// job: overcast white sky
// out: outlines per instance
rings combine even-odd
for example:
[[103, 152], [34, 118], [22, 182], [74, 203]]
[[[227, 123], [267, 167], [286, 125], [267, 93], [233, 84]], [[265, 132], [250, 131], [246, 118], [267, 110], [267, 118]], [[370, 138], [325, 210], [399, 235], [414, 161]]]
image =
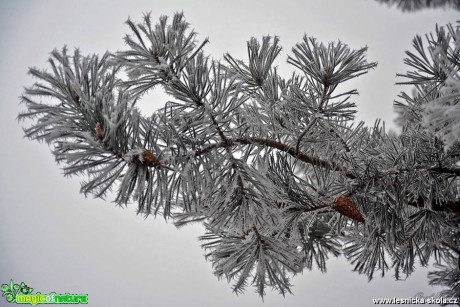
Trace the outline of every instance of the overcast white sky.
[[[428, 10], [415, 13], [405, 13], [380, 5], [375, 0], [323, 1], [114, 1], [52, 1], [0, 0], [0, 94], [0, 283], [8, 282], [11, 278], [16, 282], [23, 282], [43, 293], [88, 293], [89, 306], [371, 306], [374, 297], [412, 297], [419, 291], [428, 295], [438, 291], [427, 285], [426, 270], [420, 269], [407, 280], [396, 282], [391, 275], [368, 283], [367, 278], [351, 272], [352, 268], [343, 259], [330, 261], [328, 274], [307, 271], [293, 279], [294, 296], [281, 297], [276, 294], [268, 294], [264, 304], [250, 287], [244, 295], [236, 296], [225, 281], [218, 281], [212, 274], [211, 264], [205, 261], [197, 237], [203, 233], [199, 226], [176, 229], [159, 218], [144, 219], [134, 214], [134, 206], [124, 210], [107, 201], [85, 198], [79, 192], [79, 178], [64, 179], [46, 145], [23, 139], [16, 117], [21, 108], [18, 103], [23, 88], [34, 81], [25, 74], [30, 66], [45, 68], [49, 52], [66, 44], [71, 48], [80, 47], [83, 53], [100, 53], [124, 48], [122, 37], [127, 33], [126, 18], [140, 20], [143, 12], [151, 11], [154, 18], [183, 10], [187, 19], [200, 34], [201, 39], [209, 37], [211, 44], [205, 49], [217, 59], [226, 51], [238, 58], [245, 58], [246, 42], [251, 36], [278, 35], [284, 48], [279, 64], [281, 72], [288, 76], [291, 69], [285, 64], [286, 54], [306, 33], [326, 42], [339, 39], [355, 48], [368, 45], [368, 59], [379, 62], [379, 67], [352, 83], [360, 92], [358, 118], [370, 124], [382, 117], [392, 127], [393, 113], [392, 103], [401, 88], [394, 86], [396, 73], [405, 71], [402, 61], [414, 35], [433, 31], [436, 23], [443, 25], [459, 18], [458, 11]], [[147, 112], [161, 106], [162, 96], [151, 95], [141, 103]], [[0, 306], [7, 303], [0, 297]]]

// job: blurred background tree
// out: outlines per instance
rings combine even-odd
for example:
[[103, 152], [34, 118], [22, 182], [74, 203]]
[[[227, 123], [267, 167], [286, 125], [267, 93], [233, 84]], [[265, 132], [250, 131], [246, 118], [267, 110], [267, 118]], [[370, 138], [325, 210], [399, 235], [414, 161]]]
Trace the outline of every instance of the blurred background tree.
[[460, 10], [460, 0], [375, 0], [381, 3], [390, 6], [395, 6], [405, 12], [412, 12], [421, 10], [425, 9], [436, 8], [451, 9]]

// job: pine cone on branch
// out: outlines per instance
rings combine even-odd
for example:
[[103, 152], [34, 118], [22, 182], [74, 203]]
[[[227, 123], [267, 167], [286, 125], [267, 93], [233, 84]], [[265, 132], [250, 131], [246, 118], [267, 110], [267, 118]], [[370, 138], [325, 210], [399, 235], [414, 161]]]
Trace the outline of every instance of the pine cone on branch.
[[146, 165], [147, 166], [158, 166], [160, 165], [160, 161], [158, 159], [152, 152], [148, 150], [144, 150], [142, 154], [142, 158], [143, 158], [142, 164]]
[[333, 209], [339, 213], [352, 219], [361, 223], [364, 223], [365, 221], [362, 215], [356, 206], [348, 197], [344, 196], [339, 196], [334, 200], [334, 204], [332, 206]]
[[96, 137], [99, 141], [102, 141], [103, 139], [103, 132], [101, 124], [98, 122], [96, 125], [95, 129]]

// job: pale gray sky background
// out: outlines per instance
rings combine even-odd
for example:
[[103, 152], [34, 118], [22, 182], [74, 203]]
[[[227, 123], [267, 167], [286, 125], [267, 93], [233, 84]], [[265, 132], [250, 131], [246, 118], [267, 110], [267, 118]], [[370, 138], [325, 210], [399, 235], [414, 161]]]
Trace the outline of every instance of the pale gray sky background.
[[[211, 263], [205, 261], [197, 237], [203, 233], [199, 226], [176, 229], [159, 218], [144, 219], [134, 214], [134, 206], [124, 210], [107, 201], [91, 199], [79, 194], [80, 178], [64, 179], [46, 145], [25, 140], [15, 117], [22, 108], [17, 103], [24, 87], [34, 82], [26, 73], [29, 66], [45, 68], [49, 52], [64, 45], [81, 48], [83, 53], [100, 53], [124, 48], [122, 37], [129, 31], [124, 23], [129, 16], [134, 20], [140, 20], [143, 12], [151, 11], [154, 18], [183, 10], [187, 19], [203, 39], [208, 36], [211, 43], [205, 50], [215, 58], [220, 58], [227, 51], [238, 58], [246, 58], [246, 41], [252, 36], [279, 35], [284, 49], [278, 63], [281, 72], [289, 76], [291, 69], [285, 64], [286, 54], [306, 33], [326, 42], [339, 39], [355, 48], [369, 46], [368, 60], [380, 62], [378, 68], [350, 84], [359, 90], [360, 96], [355, 99], [359, 106], [358, 118], [372, 125], [376, 118], [383, 118], [390, 127], [394, 118], [392, 102], [402, 88], [394, 86], [396, 73], [405, 71], [402, 61], [414, 35], [433, 31], [436, 23], [442, 25], [460, 18], [458, 11], [426, 10], [414, 13], [404, 13], [379, 4], [375, 0], [323, 1], [116, 1], [76, 1], [50, 0], [44, 1], [0, 0], [0, 145], [0, 284], [11, 280], [24, 283], [43, 293], [88, 293], [90, 306], [361, 306], [372, 306], [372, 297], [410, 297], [421, 291], [428, 295], [438, 290], [427, 285], [426, 269], [420, 269], [405, 281], [395, 281], [391, 275], [368, 282], [366, 277], [353, 272], [343, 258], [330, 261], [327, 274], [306, 271], [293, 279], [294, 296], [282, 297], [270, 292], [263, 303], [250, 287], [244, 295], [235, 296], [225, 280], [219, 281], [212, 275]], [[142, 103], [146, 113], [162, 105], [162, 95], [150, 95]], [[0, 298], [0, 306], [7, 305], [4, 298]]]

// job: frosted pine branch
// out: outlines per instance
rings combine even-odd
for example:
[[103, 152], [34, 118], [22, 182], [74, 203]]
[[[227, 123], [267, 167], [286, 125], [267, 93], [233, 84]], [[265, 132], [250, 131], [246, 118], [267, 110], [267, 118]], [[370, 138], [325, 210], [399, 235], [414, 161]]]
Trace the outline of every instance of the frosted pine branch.
[[[146, 216], [161, 214], [181, 227], [190, 223], [202, 222], [207, 232], [201, 239], [217, 276], [232, 282], [234, 291], [240, 293], [251, 284], [262, 297], [268, 285], [283, 295], [291, 292], [290, 276], [315, 266], [324, 273], [329, 257], [343, 254], [358, 272], [372, 278], [378, 270], [382, 275], [392, 268], [396, 277], [412, 274], [416, 260], [425, 265], [433, 259], [443, 265], [440, 272], [430, 275], [433, 283], [456, 289], [457, 277], [444, 278], [459, 257], [460, 170], [458, 166], [460, 151], [457, 129], [459, 56], [458, 43], [460, 36], [458, 27], [437, 28], [435, 36], [417, 37], [405, 62], [410, 68], [403, 83], [415, 85], [414, 94], [402, 93], [396, 105], [402, 126], [400, 133], [388, 133], [380, 120], [371, 128], [355, 121], [357, 106], [352, 100], [359, 91], [346, 88], [348, 80], [364, 75], [377, 64], [366, 60], [366, 48], [353, 49], [342, 42], [323, 43], [306, 35], [286, 58], [296, 71], [288, 79], [281, 76], [274, 65], [281, 54], [280, 39], [276, 37], [251, 38], [247, 44], [248, 56], [245, 61], [226, 54], [222, 63], [206, 54], [207, 39], [200, 41], [180, 12], [170, 20], [163, 15], [155, 25], [147, 13], [139, 24], [127, 20], [130, 34], [125, 37], [126, 49], [112, 54], [82, 56], [78, 49], [71, 56], [66, 48], [51, 53], [48, 71], [32, 67], [29, 72], [38, 81], [26, 89], [21, 99], [25, 108], [18, 118], [27, 121], [26, 136], [53, 146], [53, 154], [66, 175], [85, 176], [80, 192], [103, 198], [112, 197], [121, 206], [136, 204], [138, 213]], [[143, 116], [135, 105], [149, 91], [157, 86], [170, 96], [165, 105], [150, 116]]]

